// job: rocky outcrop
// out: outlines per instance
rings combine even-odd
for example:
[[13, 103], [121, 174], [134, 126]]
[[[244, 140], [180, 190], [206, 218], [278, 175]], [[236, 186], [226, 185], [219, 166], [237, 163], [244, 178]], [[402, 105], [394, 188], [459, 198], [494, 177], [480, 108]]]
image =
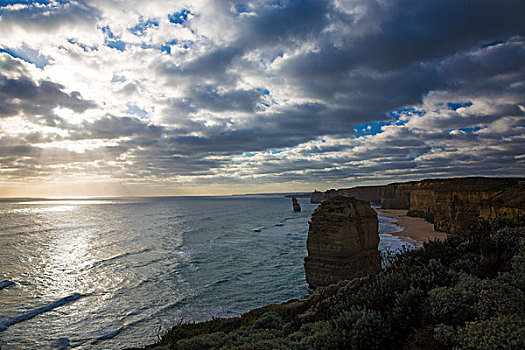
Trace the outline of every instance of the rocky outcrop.
[[307, 241], [308, 255], [305, 259], [305, 267], [306, 279], [311, 288], [328, 285], [343, 280], [361, 276], [380, 270], [380, 254], [378, 250], [379, 237], [377, 213], [370, 207], [369, 203], [353, 198], [337, 196], [324, 201], [312, 214]]
[[315, 191], [311, 194], [310, 201], [313, 204], [321, 203], [323, 201], [324, 197], [324, 193], [316, 190], [313, 190]]
[[292, 200], [293, 210], [296, 212], [301, 212], [301, 207], [299, 203], [298, 202], [297, 198], [294, 196], [292, 196]]

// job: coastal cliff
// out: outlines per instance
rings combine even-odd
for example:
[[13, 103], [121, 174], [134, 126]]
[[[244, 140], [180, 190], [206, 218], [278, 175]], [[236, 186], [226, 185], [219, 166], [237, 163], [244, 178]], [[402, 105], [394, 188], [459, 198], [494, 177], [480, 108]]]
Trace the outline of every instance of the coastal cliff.
[[316, 349], [320, 348], [341, 349], [441, 349], [458, 348], [514, 349], [525, 348], [523, 330], [525, 307], [522, 301], [525, 296], [522, 284], [525, 252], [525, 227], [508, 220], [495, 221], [488, 225], [480, 225], [474, 234], [426, 242], [420, 249], [400, 252], [387, 268], [381, 269], [378, 250], [377, 215], [367, 202], [335, 194], [359, 194], [380, 203], [392, 195], [391, 205], [404, 205], [409, 190], [409, 205], [414, 215], [425, 216], [447, 230], [459, 229], [464, 220], [471, 218], [521, 217], [525, 201], [525, 183], [519, 179], [464, 178], [460, 179], [428, 180], [412, 183], [332, 191], [313, 213], [307, 240], [308, 255], [305, 259], [306, 281], [316, 291], [304, 300], [292, 299], [285, 303], [267, 305], [233, 318], [214, 318], [206, 322], [179, 324], [167, 332], [157, 343], [146, 348], [156, 350], [181, 349], [245, 349], [250, 348]]
[[457, 178], [453, 179], [433, 180], [423, 180], [412, 188], [410, 196], [410, 209], [407, 215], [422, 217], [434, 223], [434, 227], [438, 231], [460, 234], [467, 232], [472, 225], [480, 218], [491, 220], [504, 214], [510, 219], [519, 220], [519, 211], [523, 212], [523, 204], [509, 202], [509, 204], [502, 203], [496, 204], [495, 199], [502, 196], [511, 197], [502, 194], [518, 186], [518, 181], [514, 179], [474, 178]]
[[481, 201], [479, 205], [479, 218], [491, 220], [497, 217], [517, 218], [518, 224], [524, 224], [519, 220], [523, 220], [525, 215], [525, 181], [521, 181], [515, 185], [497, 193], [488, 200]]
[[365, 275], [372, 272], [380, 271], [380, 255], [378, 249], [379, 238], [377, 213], [372, 209], [368, 203], [349, 197], [338, 196], [323, 202], [313, 213], [308, 234], [307, 243], [308, 255], [305, 259], [305, 269], [306, 279], [311, 288], [314, 288]]
[[324, 197], [324, 193], [316, 190], [313, 190], [315, 191], [311, 194], [310, 201], [313, 204], [321, 203], [323, 201]]
[[498, 217], [504, 216], [515, 221], [520, 221], [525, 213], [525, 187], [523, 179], [515, 178], [495, 178], [472, 177], [468, 178], [432, 179], [403, 183], [395, 183], [383, 186], [370, 186], [336, 190], [330, 190], [325, 193], [325, 200], [339, 195], [353, 197], [379, 205], [385, 209], [408, 209], [407, 215], [424, 218], [433, 223], [436, 231], [460, 234], [466, 233], [477, 220], [484, 219], [491, 221]]
[[405, 183], [394, 183], [382, 186], [362, 186], [346, 189], [330, 190], [325, 193], [325, 200], [339, 195], [347, 197], [354, 197], [361, 200], [370, 202], [379, 205], [385, 209], [409, 209], [410, 203], [410, 194], [412, 189], [418, 182], [409, 182]]

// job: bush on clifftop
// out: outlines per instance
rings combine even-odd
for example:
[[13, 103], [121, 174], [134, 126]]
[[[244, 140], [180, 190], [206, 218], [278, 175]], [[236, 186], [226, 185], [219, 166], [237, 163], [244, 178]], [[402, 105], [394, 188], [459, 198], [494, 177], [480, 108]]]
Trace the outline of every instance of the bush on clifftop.
[[294, 301], [278, 305], [269, 305], [249, 312], [239, 317], [228, 319], [216, 319], [200, 323], [178, 325], [164, 335], [160, 342], [148, 348], [169, 349], [402, 349], [525, 349], [525, 227], [504, 227], [500, 221], [491, 227], [486, 224], [468, 238], [450, 237], [444, 242], [435, 241], [427, 243], [420, 250], [406, 251], [393, 257], [390, 266], [378, 274], [319, 288], [306, 301]]

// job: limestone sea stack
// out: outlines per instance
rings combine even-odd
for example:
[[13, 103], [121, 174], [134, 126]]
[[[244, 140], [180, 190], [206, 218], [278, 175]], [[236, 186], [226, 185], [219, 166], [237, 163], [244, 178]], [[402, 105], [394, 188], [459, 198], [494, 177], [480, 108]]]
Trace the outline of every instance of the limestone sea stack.
[[349, 197], [337, 196], [324, 201], [312, 214], [307, 241], [308, 255], [305, 259], [305, 269], [306, 279], [311, 289], [321, 286], [325, 286], [343, 280], [351, 279], [379, 271], [381, 267], [381, 260], [378, 248], [379, 241], [377, 213], [371, 207], [369, 203]]
[[297, 198], [294, 196], [292, 196], [292, 200], [293, 210], [296, 212], [301, 212], [301, 208], [299, 203], [298, 202]]
[[324, 193], [316, 190], [313, 190], [315, 191], [311, 194], [310, 201], [313, 204], [321, 203], [323, 201], [324, 197]]

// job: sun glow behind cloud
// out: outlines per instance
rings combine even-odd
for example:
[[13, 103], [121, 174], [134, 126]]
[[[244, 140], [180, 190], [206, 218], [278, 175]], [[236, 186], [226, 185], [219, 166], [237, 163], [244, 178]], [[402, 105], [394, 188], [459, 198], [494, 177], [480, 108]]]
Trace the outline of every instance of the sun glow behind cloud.
[[520, 175], [524, 174], [525, 94], [523, 2], [510, 0], [503, 6], [492, 1], [479, 1], [464, 13], [464, 2], [348, 1], [217, 2], [127, 1], [88, 1], [5, 2], [0, 11], [0, 196], [215, 194], [251, 192], [301, 191], [440, 176], [491, 175]]

